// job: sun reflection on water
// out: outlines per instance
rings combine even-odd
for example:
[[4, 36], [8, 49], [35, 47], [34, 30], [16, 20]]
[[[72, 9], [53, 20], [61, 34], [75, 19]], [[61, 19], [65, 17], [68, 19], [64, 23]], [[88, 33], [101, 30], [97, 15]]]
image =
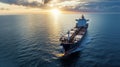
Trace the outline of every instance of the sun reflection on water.
[[57, 39], [56, 41], [56, 38], [59, 39], [60, 25], [59, 27], [60, 23], [60, 20], [59, 22], [60, 16], [61, 14], [59, 13], [61, 13], [60, 10], [56, 9], [52, 9], [50, 10], [49, 19], [50, 19], [49, 24], [49, 28], [50, 26], [49, 31], [49, 35], [51, 42], [55, 42], [54, 43], [58, 41]]

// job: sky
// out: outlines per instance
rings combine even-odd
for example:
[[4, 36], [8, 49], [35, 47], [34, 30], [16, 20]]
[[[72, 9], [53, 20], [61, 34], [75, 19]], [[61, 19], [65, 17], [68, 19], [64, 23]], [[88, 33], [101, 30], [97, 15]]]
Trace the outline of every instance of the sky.
[[20, 9], [32, 8], [36, 8], [43, 9], [47, 8], [45, 9], [50, 8], [58, 8], [63, 10], [72, 11], [88, 12], [120, 12], [120, 0], [0, 0], [0, 9], [5, 10], [22, 8]]

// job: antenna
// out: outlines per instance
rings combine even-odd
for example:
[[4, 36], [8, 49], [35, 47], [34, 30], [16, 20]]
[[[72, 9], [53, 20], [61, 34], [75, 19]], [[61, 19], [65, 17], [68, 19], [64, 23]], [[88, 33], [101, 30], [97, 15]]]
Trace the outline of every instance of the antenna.
[[84, 19], [84, 15], [82, 13], [82, 19]]
[[68, 33], [68, 42], [70, 39], [70, 32], [69, 29], [67, 35]]

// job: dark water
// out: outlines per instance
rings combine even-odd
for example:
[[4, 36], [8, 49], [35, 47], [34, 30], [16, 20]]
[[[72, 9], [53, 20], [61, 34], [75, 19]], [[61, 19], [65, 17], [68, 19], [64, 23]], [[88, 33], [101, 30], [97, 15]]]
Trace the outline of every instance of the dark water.
[[82, 45], [84, 45], [84, 49], [79, 53], [74, 55], [71, 59], [63, 60], [59, 59], [58, 55], [57, 57], [57, 53], [58, 53], [60, 48], [59, 47], [60, 42], [59, 41], [60, 34], [65, 33], [70, 29], [75, 26], [75, 19], [81, 17], [81, 14], [62, 14], [58, 16], [56, 15], [44, 14], [41, 14], [37, 15], [1, 15], [0, 18], [0, 67], [120, 67], [120, 20], [120, 14], [85, 14], [85, 17], [89, 19], [90, 21], [88, 31], [83, 41]]

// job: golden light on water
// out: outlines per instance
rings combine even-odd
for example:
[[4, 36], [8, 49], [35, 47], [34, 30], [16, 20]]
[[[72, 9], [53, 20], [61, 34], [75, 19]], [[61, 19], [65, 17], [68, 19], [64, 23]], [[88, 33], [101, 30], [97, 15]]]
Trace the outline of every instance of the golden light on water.
[[59, 16], [60, 18], [61, 11], [59, 9], [55, 8], [53, 9], [51, 9], [50, 12], [54, 20], [54, 22], [57, 26], [58, 20]]
[[58, 20], [60, 16], [61, 12], [59, 9], [55, 8], [56, 9], [51, 9], [50, 11], [52, 18], [54, 21], [53, 22], [56, 27], [58, 25], [58, 21], [60, 20]]
[[57, 57], [61, 57], [65, 55], [61, 53], [62, 54], [56, 54]]

